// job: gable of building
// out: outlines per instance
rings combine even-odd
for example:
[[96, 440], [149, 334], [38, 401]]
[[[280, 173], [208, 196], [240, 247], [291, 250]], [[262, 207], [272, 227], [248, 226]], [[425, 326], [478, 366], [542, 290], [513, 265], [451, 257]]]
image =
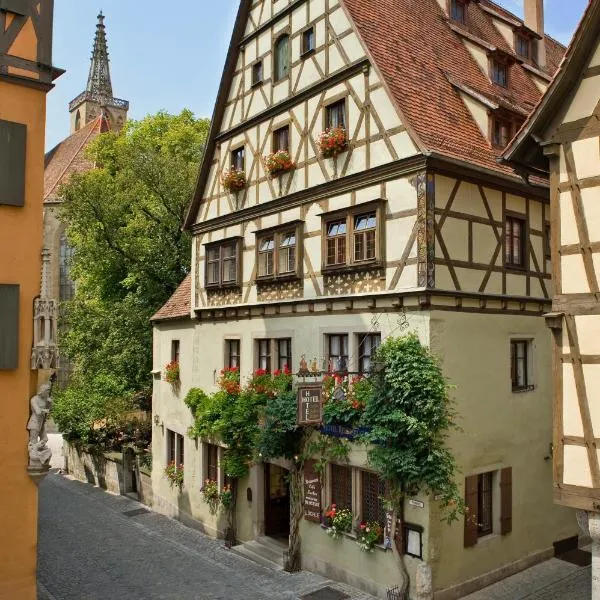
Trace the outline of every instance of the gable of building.
[[[370, 127], [380, 132], [392, 160], [410, 155], [405, 139], [403, 151], [398, 152], [400, 144], [387, 139], [390, 129], [411, 141], [412, 151], [438, 154], [478, 166], [503, 175], [512, 175], [512, 170], [496, 162], [501, 149], [492, 145], [490, 132], [495, 114], [509, 122], [505, 144], [535, 105], [559, 64], [564, 48], [548, 36], [544, 40], [546, 61], [543, 66], [517, 58], [515, 47], [517, 32], [527, 31], [533, 43], [536, 36], [515, 17], [488, 0], [467, 3], [465, 23], [454, 23], [445, 8], [446, 0], [360, 2], [356, 0], [316, 0], [283, 4], [275, 15], [272, 2], [241, 3], [213, 118], [212, 128], [197, 188], [185, 222], [187, 227], [248, 205], [246, 192], [234, 202], [220, 186], [220, 176], [231, 164], [231, 151], [242, 146], [252, 154], [245, 173], [249, 182], [259, 181], [254, 191], [256, 202], [287, 195], [297, 190], [291, 182], [279, 190], [264, 177], [262, 155], [269, 151], [269, 133], [287, 118], [302, 141], [294, 158], [315, 161], [307, 169], [300, 187], [314, 186], [349, 173], [347, 169], [330, 175], [315, 155], [314, 137], [322, 128], [319, 107], [337, 95], [346, 93], [357, 117], [367, 112], [393, 114], [393, 123], [373, 116]], [[273, 85], [271, 59], [275, 45], [282, 35], [290, 35], [291, 53], [290, 77], [283, 83]], [[509, 66], [507, 87], [492, 83], [490, 69], [497, 56]], [[314, 27], [316, 52], [307, 59], [301, 55], [303, 34], [307, 27]], [[376, 91], [366, 96], [364, 86], [350, 80], [359, 67], [372, 70], [367, 85]], [[263, 83], [253, 86], [253, 67], [260, 61]], [[338, 77], [351, 90], [335, 89], [331, 77]], [[198, 213], [199, 206], [220, 195], [220, 201]], [[363, 130], [349, 131], [353, 141], [369, 134]], [[355, 169], [374, 166], [356, 160]], [[301, 108], [301, 97], [306, 95], [308, 112]]]

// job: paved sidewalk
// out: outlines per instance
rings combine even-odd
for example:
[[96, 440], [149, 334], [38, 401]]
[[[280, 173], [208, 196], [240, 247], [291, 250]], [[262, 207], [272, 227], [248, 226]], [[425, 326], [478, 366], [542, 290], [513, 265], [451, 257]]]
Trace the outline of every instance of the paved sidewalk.
[[551, 559], [479, 591], [464, 598], [464, 600], [591, 600], [591, 567], [581, 567], [556, 559]]
[[291, 574], [267, 569], [228, 551], [222, 541], [215, 540], [164, 516], [144, 510], [142, 505], [126, 497], [113, 495], [92, 486], [52, 473], [40, 485], [39, 544], [38, 579], [40, 586], [39, 600], [198, 600], [296, 600], [305, 595], [328, 586], [348, 594], [348, 600], [375, 600], [370, 596], [308, 572]]

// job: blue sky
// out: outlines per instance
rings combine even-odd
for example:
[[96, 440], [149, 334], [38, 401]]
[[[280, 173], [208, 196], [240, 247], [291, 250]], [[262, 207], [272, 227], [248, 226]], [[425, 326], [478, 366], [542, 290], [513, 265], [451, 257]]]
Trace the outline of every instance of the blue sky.
[[[97, 15], [100, 9], [105, 13], [113, 88], [116, 96], [131, 101], [130, 118], [138, 119], [162, 109], [174, 113], [188, 107], [198, 116], [211, 116], [214, 102], [239, 0], [183, 0], [177, 3], [177, 10], [171, 10], [162, 0], [55, 0], [54, 64], [68, 71], [56, 81], [56, 88], [48, 95], [47, 133], [46, 148], [50, 148], [69, 134], [68, 102], [85, 89]], [[564, 43], [568, 42], [587, 4], [587, 0], [545, 0], [547, 31]], [[521, 16], [523, 0], [501, 0], [500, 4]]]

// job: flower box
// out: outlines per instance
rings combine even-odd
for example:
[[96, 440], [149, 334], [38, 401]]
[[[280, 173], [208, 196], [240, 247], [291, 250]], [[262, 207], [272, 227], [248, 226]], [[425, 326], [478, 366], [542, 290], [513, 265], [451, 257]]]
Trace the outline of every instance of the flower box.
[[321, 155], [324, 158], [332, 158], [347, 150], [348, 144], [347, 131], [343, 128], [340, 127], [336, 128], [328, 128], [320, 134], [317, 140], [317, 145]]
[[279, 150], [268, 155], [264, 158], [265, 168], [271, 178], [293, 170], [296, 166], [287, 150]]
[[166, 365], [165, 370], [165, 380], [169, 383], [173, 385], [179, 383], [180, 379], [180, 369], [178, 361], [172, 361]]
[[247, 183], [245, 172], [240, 169], [231, 168], [223, 172], [221, 176], [221, 182], [225, 189], [231, 193], [235, 193], [244, 189]]

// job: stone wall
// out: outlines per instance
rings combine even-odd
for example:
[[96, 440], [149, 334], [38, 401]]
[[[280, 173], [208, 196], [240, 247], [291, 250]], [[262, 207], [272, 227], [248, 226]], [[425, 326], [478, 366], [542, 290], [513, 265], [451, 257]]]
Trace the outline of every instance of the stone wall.
[[82, 451], [65, 440], [64, 445], [64, 453], [67, 472], [75, 478], [95, 485], [101, 488], [116, 494], [123, 494], [127, 492], [125, 485], [122, 454], [118, 453], [89, 453]]

